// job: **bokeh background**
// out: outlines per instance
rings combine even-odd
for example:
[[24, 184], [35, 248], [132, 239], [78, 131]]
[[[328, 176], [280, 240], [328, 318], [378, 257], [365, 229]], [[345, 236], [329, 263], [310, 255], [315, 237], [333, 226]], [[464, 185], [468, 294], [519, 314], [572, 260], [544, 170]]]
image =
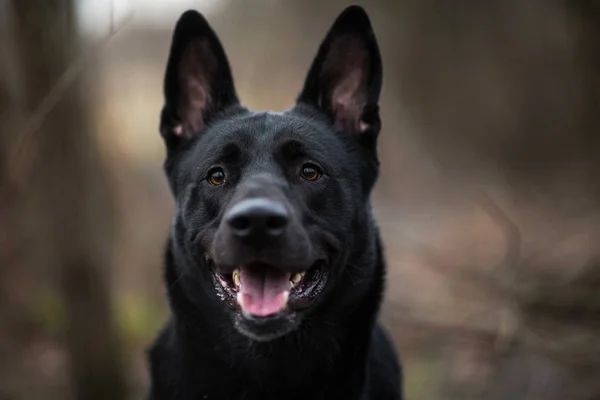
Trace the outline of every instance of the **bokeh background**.
[[[370, 14], [384, 57], [384, 89], [381, 102], [383, 126], [379, 148], [384, 170], [373, 197], [389, 260], [387, 292], [380, 319], [390, 329], [404, 361], [407, 400], [487, 399], [600, 400], [600, 115], [600, 2], [593, 0], [507, 0], [501, 1], [357, 0]], [[250, 108], [280, 110], [291, 106], [321, 39], [338, 13], [350, 3], [342, 0], [0, 0], [0, 400], [107, 399], [142, 399], [148, 383], [144, 351], [168, 315], [160, 261], [174, 205], [161, 170], [164, 152], [158, 129], [162, 81], [173, 26], [180, 13], [192, 7], [205, 14], [221, 38], [230, 59], [241, 99]]]

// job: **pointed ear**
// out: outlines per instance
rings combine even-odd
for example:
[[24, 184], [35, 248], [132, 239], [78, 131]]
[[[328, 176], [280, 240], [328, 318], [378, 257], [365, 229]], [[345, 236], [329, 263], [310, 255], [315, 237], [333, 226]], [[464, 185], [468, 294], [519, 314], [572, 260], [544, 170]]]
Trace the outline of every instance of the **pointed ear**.
[[168, 145], [177, 144], [190, 139], [202, 133], [207, 125], [216, 114], [228, 107], [238, 103], [237, 97], [231, 72], [225, 52], [217, 36], [203, 16], [196, 11], [190, 10], [182, 14], [175, 27], [164, 82], [164, 90], [165, 104], [161, 115], [160, 132]]
[[350, 6], [343, 11], [335, 21], [321, 45], [309, 71], [302, 91], [296, 102], [311, 105], [329, 116], [336, 129], [355, 134], [369, 134], [376, 137], [380, 127], [378, 103], [381, 89], [382, 77], [382, 65], [379, 48], [369, 18], [364, 9], [358, 6]]

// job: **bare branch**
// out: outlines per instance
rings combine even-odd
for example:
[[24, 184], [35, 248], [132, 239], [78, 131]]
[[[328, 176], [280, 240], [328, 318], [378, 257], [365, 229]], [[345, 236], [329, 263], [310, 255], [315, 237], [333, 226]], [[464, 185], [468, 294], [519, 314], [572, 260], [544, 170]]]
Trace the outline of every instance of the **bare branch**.
[[476, 202], [498, 225], [503, 231], [506, 237], [506, 241], [507, 247], [506, 252], [500, 267], [511, 269], [518, 265], [521, 255], [521, 235], [518, 226], [510, 218], [487, 193], [480, 191], [476, 196]]

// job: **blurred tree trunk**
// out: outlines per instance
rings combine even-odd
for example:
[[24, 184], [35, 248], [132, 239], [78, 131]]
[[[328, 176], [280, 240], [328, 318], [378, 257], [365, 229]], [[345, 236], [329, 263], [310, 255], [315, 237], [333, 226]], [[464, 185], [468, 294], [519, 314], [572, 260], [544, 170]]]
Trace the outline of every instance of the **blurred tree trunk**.
[[[126, 397], [125, 377], [120, 348], [111, 317], [110, 287], [109, 278], [114, 227], [113, 200], [90, 120], [90, 87], [85, 86], [85, 79], [79, 78], [75, 85], [62, 88], [60, 99], [44, 119], [39, 129], [19, 130], [13, 133], [27, 136], [16, 137], [21, 152], [10, 172], [17, 190], [32, 201], [31, 206], [47, 260], [40, 270], [55, 267], [66, 313], [65, 344], [67, 348], [71, 382], [77, 400], [122, 399]], [[13, 0], [11, 4], [15, 19], [13, 36], [24, 90], [25, 108], [29, 119], [41, 117], [34, 112], [82, 50], [77, 30], [73, 0]]]
[[16, 60], [10, 54], [14, 49], [10, 27], [10, 11], [7, 2], [0, 2], [0, 47], [2, 56], [0, 58], [0, 234], [0, 378], [0, 399], [10, 399], [23, 383], [22, 379], [27, 349], [34, 339], [39, 330], [26, 295], [29, 284], [34, 281], [31, 271], [24, 267], [22, 260], [24, 252], [25, 235], [19, 220], [24, 208], [22, 203], [7, 179], [10, 168], [9, 161], [11, 147], [15, 142], [14, 133], [23, 122], [23, 97], [19, 87]]

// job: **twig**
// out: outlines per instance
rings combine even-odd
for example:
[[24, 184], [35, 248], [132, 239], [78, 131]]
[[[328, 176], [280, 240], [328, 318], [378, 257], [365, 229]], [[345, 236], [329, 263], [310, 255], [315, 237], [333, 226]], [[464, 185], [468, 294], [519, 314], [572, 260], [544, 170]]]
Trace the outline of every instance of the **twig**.
[[420, 244], [420, 253], [428, 261], [424, 264], [431, 269], [443, 274], [456, 273], [460, 274], [460, 284], [466, 284], [470, 283], [476, 286], [483, 285], [493, 290], [496, 296], [503, 299], [506, 307], [500, 318], [499, 325], [496, 333], [495, 346], [496, 350], [500, 352], [508, 348], [515, 340], [521, 327], [520, 318], [516, 305], [513, 298], [522, 288], [516, 285], [514, 273], [515, 267], [519, 265], [521, 254], [521, 235], [518, 227], [500, 207], [484, 192], [479, 192], [475, 197], [476, 202], [499, 226], [505, 234], [507, 247], [506, 252], [501, 263], [492, 270], [490, 274], [483, 273], [475, 269], [466, 267], [448, 269], [444, 264], [442, 255], [430, 246]]
[[513, 270], [518, 263], [521, 256], [521, 236], [519, 228], [501, 208], [484, 192], [480, 191], [476, 196], [476, 202], [495, 221], [504, 232], [507, 242], [507, 250], [499, 267], [506, 269]]

